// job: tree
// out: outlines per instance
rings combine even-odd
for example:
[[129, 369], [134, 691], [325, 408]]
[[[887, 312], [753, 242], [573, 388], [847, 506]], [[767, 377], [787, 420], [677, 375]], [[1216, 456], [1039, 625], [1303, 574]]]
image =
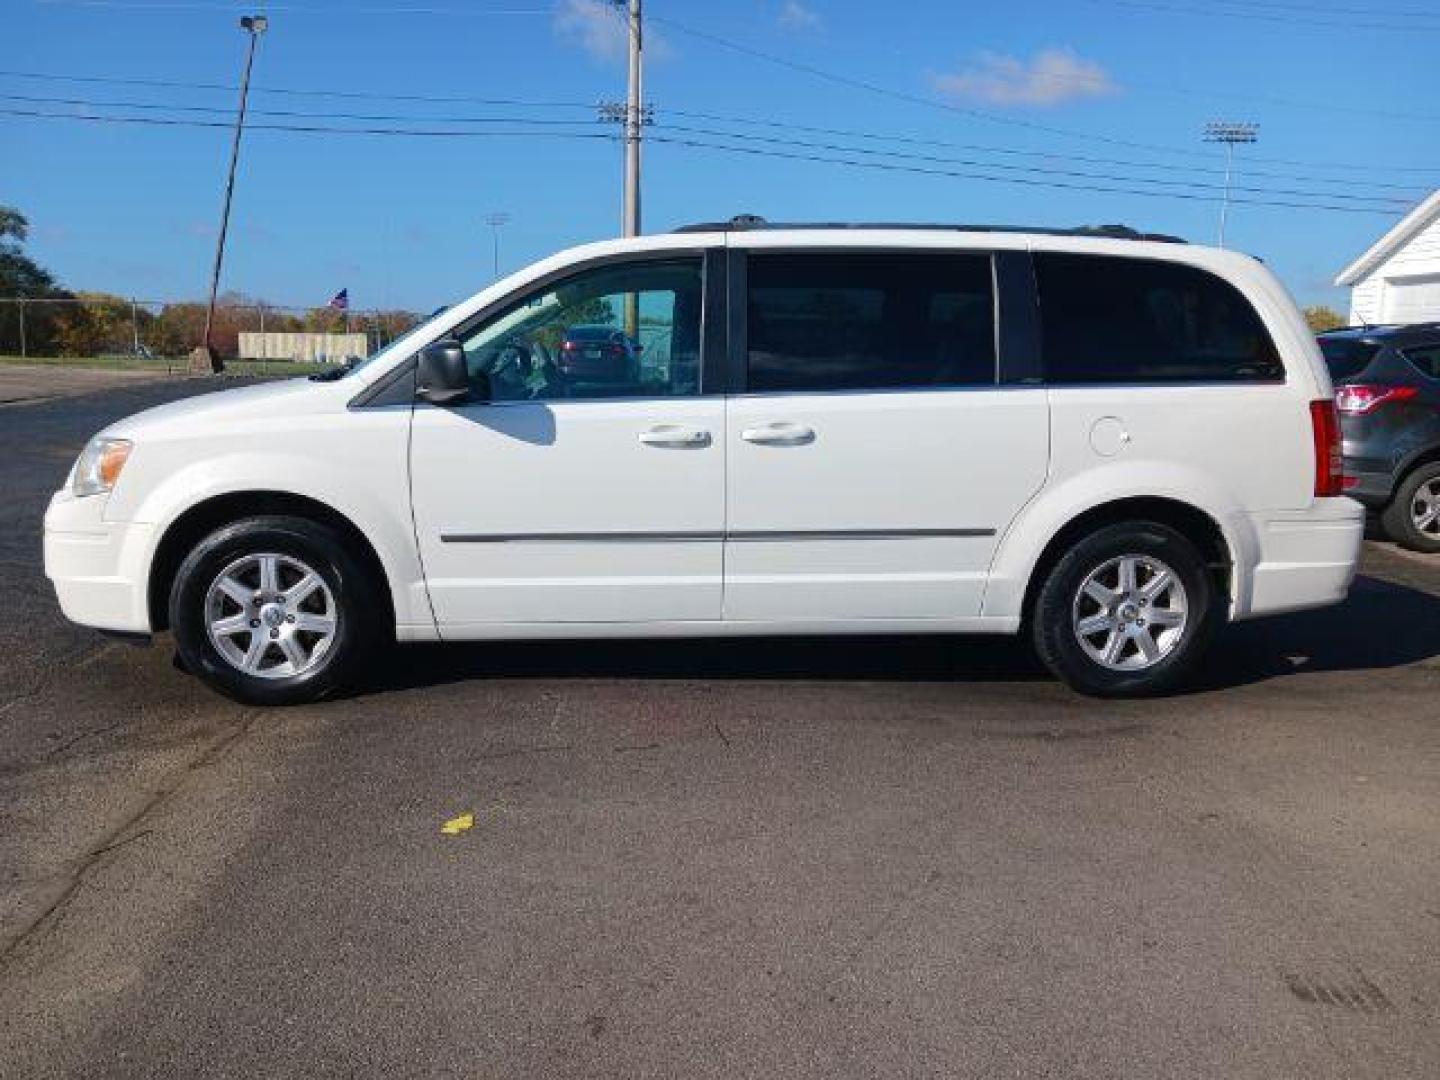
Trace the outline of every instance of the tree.
[[49, 273], [24, 254], [22, 249], [29, 236], [30, 226], [27, 218], [15, 208], [0, 205], [0, 296], [12, 296], [41, 297], [50, 295], [55, 287], [55, 281]]
[[1346, 325], [1346, 319], [1339, 313], [1326, 305], [1314, 305], [1304, 309], [1303, 313], [1311, 333], [1318, 333]]
[[29, 223], [27, 218], [17, 210], [11, 207], [0, 206], [0, 240], [10, 238], [19, 243], [23, 243], [28, 240], [29, 232]]
[[83, 292], [74, 296], [77, 302], [54, 305], [53, 328], [55, 346], [61, 356], [92, 356], [104, 353], [129, 353], [132, 349], [136, 328], [132, 323], [132, 309], [129, 301], [122, 297], [101, 293]]

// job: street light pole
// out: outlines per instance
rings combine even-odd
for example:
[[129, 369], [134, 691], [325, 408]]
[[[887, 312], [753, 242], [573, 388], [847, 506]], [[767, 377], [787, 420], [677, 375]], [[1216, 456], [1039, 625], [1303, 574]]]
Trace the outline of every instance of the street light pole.
[[1223, 194], [1219, 222], [1218, 247], [1224, 248], [1232, 181], [1234, 145], [1239, 144], [1254, 144], [1258, 139], [1258, 123], [1211, 122], [1206, 125], [1204, 141], [1223, 144], [1226, 152], [1226, 162]]
[[263, 15], [241, 17], [240, 26], [250, 35], [240, 90], [239, 105], [223, 202], [221, 220], [211, 278], [208, 306], [204, 328], [202, 348], [212, 372], [221, 373], [224, 369], [223, 362], [214, 348], [212, 336], [219, 282], [227, 233], [240, 145], [246, 111], [250, 78], [258, 37], [268, 29], [268, 18]]

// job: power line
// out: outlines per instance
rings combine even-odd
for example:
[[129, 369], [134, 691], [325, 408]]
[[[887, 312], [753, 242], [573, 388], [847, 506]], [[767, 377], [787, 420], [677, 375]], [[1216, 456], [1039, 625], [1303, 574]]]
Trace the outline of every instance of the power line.
[[691, 27], [668, 17], [652, 16], [652, 20], [685, 34], [752, 57], [840, 85], [908, 103], [988, 121], [1071, 138], [1078, 138], [1153, 152], [1196, 156], [1197, 152], [1182, 148], [1123, 139], [1048, 125], [961, 106], [884, 86], [794, 60], [740, 43], [721, 35]]
[[[398, 101], [440, 104], [461, 104], [509, 105], [525, 107], [593, 109], [594, 102], [544, 100], [466, 96], [444, 96], [272, 87], [254, 87], [252, 94], [323, 97], [344, 99]], [[239, 88], [233, 84], [50, 73], [0, 69], [0, 76], [48, 81], [73, 82], [165, 89], [202, 90], [231, 93]]]
[[[1027, 166], [879, 150], [835, 144], [756, 135], [674, 125], [659, 124], [660, 130], [747, 142], [753, 142], [875, 157], [919, 161], [924, 163], [995, 169], [1010, 172], [1145, 184], [1157, 187], [1181, 187], [1223, 192], [1227, 185], [1201, 181], [1143, 178], [1085, 171]], [[1230, 190], [1299, 197], [1314, 197], [1359, 202], [1375, 202], [1407, 207], [1414, 204], [1414, 199], [1403, 199], [1392, 196], [1375, 196], [1235, 185], [1230, 185]]]
[[[1207, 173], [1222, 177], [1224, 168], [1213, 166], [1140, 161], [1088, 155], [931, 139], [852, 129], [808, 125], [665, 107], [660, 110], [660, 115], [742, 124], [767, 128], [917, 146], [924, 146], [990, 153], [1012, 156], [1187, 173]], [[1308, 173], [1300, 174], [1247, 169], [1246, 176], [1290, 180], [1305, 180], [1322, 184], [1354, 184], [1352, 179], [1329, 179]], [[1428, 194], [1429, 187], [1422, 189], [1414, 184], [1401, 184], [1367, 179], [1368, 186], [1402, 191], [1411, 196]], [[1440, 170], [1416, 167], [1415, 171], [1440, 174]]]
[[[1045, 179], [995, 175], [977, 171], [939, 168], [873, 160], [862, 160], [714, 142], [659, 134], [648, 136], [653, 142], [760, 157], [813, 162], [882, 171], [1013, 184], [1024, 186], [1206, 202], [1215, 201], [1212, 195], [1175, 191], [1163, 191]], [[584, 132], [545, 130], [486, 130], [422, 129], [386, 127], [340, 127], [318, 124], [255, 123], [249, 129], [306, 134], [334, 134], [438, 138], [538, 137], [614, 141], [614, 136], [604, 131]], [[229, 126], [222, 121], [153, 117], [127, 117], [0, 108], [0, 115], [85, 122], [146, 125], [163, 127], [222, 128]], [[1232, 202], [1258, 206], [1394, 216], [1396, 210], [1311, 202], [1236, 197]]]
[[1154, 0], [1089, 0], [1090, 3], [1126, 8], [1205, 17], [1220, 17], [1280, 23], [1295, 29], [1319, 28], [1358, 29], [1397, 31], [1409, 33], [1417, 31], [1440, 31], [1440, 24], [1431, 25], [1422, 22], [1406, 24], [1358, 21], [1339, 21], [1314, 18], [1316, 14], [1323, 14], [1323, 9], [1310, 9], [1305, 19], [1297, 19], [1294, 12], [1288, 14], [1230, 10], [1218, 7], [1200, 7], [1158, 2]]
[[[312, 15], [330, 17], [411, 15], [457, 17], [528, 17], [553, 15], [553, 8], [491, 8], [422, 6], [350, 8], [343, 9], [285, 4], [265, 4], [266, 11], [306, 16]], [[236, 8], [185, 0], [133, 0], [127, 3], [120, 0], [36, 0], [37, 5], [43, 7], [80, 7], [110, 9], [135, 12], [153, 11], [193, 11], [222, 14], [232, 14]]]
[[1230, 7], [1267, 9], [1296, 12], [1327, 17], [1352, 14], [1367, 17], [1440, 19], [1440, 13], [1434, 10], [1424, 11], [1413, 9], [1387, 9], [1322, 6], [1317, 4], [1305, 4], [1280, 0], [1211, 0], [1211, 2]]
[[[482, 130], [424, 129], [389, 127], [342, 127], [320, 124], [278, 124], [254, 123], [246, 125], [246, 131], [261, 130], [306, 134], [343, 134], [385, 136], [407, 136], [433, 138], [475, 137], [548, 137], [605, 140], [614, 141], [615, 137], [607, 132], [572, 132], [549, 129], [531, 130], [520, 128], [505, 130]], [[129, 117], [88, 113], [45, 112], [33, 109], [0, 108], [0, 114], [25, 118], [54, 119], [101, 123], [128, 124], [162, 127], [228, 128], [232, 125], [222, 121], [157, 117]]]
[[[651, 141], [689, 147], [704, 148], [751, 155], [836, 164], [877, 170], [1018, 184], [1035, 187], [1055, 188], [1103, 193], [1209, 202], [1215, 199], [1208, 195], [1143, 190], [1065, 182], [989, 176], [983, 174], [894, 164], [885, 162], [858, 161], [773, 150], [763, 150], [751, 147], [729, 146], [690, 139], [677, 139], [661, 135], [651, 136]], [[1232, 203], [1281, 208], [1319, 210], [1347, 213], [1363, 213], [1393, 216], [1397, 211], [1371, 208], [1266, 200], [1232, 198]]]
[[[424, 122], [488, 124], [517, 122], [545, 126], [591, 126], [594, 120], [499, 116], [428, 116], [422, 117], [388, 114], [372, 114], [341, 112], [316, 112], [297, 110], [253, 109], [248, 110], [251, 115], [298, 119], [341, 120], [368, 122]], [[121, 101], [100, 101], [88, 99], [0, 93], [0, 99], [38, 104], [58, 104], [95, 108], [115, 108], [145, 111], [167, 111], [226, 115], [231, 111], [220, 107]]]
[[[908, 103], [985, 120], [1067, 137], [1083, 139], [1152, 153], [1174, 155], [1192, 158], [1204, 156], [1203, 152], [1189, 148], [1124, 139], [1033, 122], [961, 106], [884, 86], [796, 61], [734, 41], [721, 35], [687, 26], [668, 17], [651, 16], [652, 19], [680, 32], [746, 55], [840, 85]], [[1355, 169], [1354, 163], [1319, 163], [1280, 158], [1263, 158], [1256, 156], [1252, 160], [1310, 168]], [[1389, 171], [1409, 171], [1435, 173], [1435, 169], [1386, 166]], [[1099, 4], [1108, 0], [1090, 0]], [[1112, 0], [1124, 3], [1130, 0]]]
[[[886, 133], [856, 131], [711, 112], [665, 108], [660, 111], [669, 115], [797, 131], [890, 141], [905, 144], [942, 146], [956, 149], [1129, 167], [1177, 171], [1198, 169], [1219, 173], [1212, 165], [1138, 161], [1081, 154], [908, 137]], [[459, 95], [431, 95], [273, 87], [255, 87], [253, 94], [432, 104], [468, 104], [521, 107], [594, 110], [594, 102]], [[0, 68], [0, 76], [35, 80], [167, 89], [232, 92], [237, 88], [231, 84], [38, 72]], [[1352, 162], [1321, 162], [1251, 155], [1251, 160], [1312, 170], [1319, 169], [1354, 172], [1376, 171], [1376, 165]], [[1440, 167], [1384, 164], [1385, 173], [1405, 172], [1433, 176], [1440, 174]], [[1267, 173], [1251, 170], [1248, 175], [1338, 183], [1306, 174]], [[1372, 186], [1412, 190], [1409, 186], [1371, 180]], [[921, 103], [943, 107], [943, 103], [915, 97]]]
[[[1107, 173], [968, 159], [776, 137], [684, 125], [660, 124], [661, 129], [687, 135], [728, 139], [884, 158], [997, 170], [1001, 172], [1102, 180], [1138, 184], [1159, 188], [1174, 187], [1221, 192], [1224, 185], [1201, 180], [1119, 176]], [[417, 123], [500, 124], [523, 122], [528, 125], [555, 127], [589, 126], [590, 122], [541, 118], [449, 115], [422, 117], [388, 114], [370, 114], [251, 109], [251, 115], [290, 119], [412, 124]], [[0, 99], [37, 104], [67, 105], [76, 107], [200, 113], [210, 115], [225, 115], [229, 110], [208, 106], [174, 106], [158, 104], [0, 93]], [[1343, 193], [1312, 190], [1236, 185], [1234, 190], [1260, 194], [1378, 203], [1393, 206], [1408, 206], [1415, 200], [1391, 195]]]

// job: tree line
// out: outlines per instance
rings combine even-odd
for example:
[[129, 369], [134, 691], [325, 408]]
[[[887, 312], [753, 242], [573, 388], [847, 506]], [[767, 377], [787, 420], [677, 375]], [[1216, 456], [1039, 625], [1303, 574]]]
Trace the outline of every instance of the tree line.
[[[37, 356], [92, 356], [104, 353], [147, 352], [154, 355], [180, 356], [195, 348], [202, 339], [207, 305], [199, 302], [174, 302], [161, 305], [135, 304], [128, 298], [101, 292], [67, 290], [23, 250], [30, 233], [30, 222], [18, 209], [0, 205], [0, 300], [24, 299], [26, 304], [0, 303], [0, 351], [18, 351], [22, 333], [26, 351]], [[241, 331], [341, 333], [347, 331], [366, 334], [373, 347], [397, 337], [418, 323], [414, 313], [397, 310], [347, 313], [323, 306], [306, 310], [282, 309], [241, 293], [231, 292], [220, 297], [211, 336], [215, 347], [222, 356], [237, 357]]]

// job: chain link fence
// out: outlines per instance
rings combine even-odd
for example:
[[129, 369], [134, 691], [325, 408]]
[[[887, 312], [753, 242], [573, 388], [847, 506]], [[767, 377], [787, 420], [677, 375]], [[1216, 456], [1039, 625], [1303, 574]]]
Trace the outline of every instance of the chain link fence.
[[[65, 297], [0, 297], [0, 360], [45, 363], [74, 362], [97, 366], [183, 372], [190, 369], [190, 355], [203, 339], [207, 305], [199, 302], [147, 300], [106, 295]], [[328, 307], [312, 308], [229, 300], [217, 304], [211, 338], [216, 351], [235, 372], [311, 370], [373, 352], [418, 323], [417, 314], [401, 310], [336, 310]]]

